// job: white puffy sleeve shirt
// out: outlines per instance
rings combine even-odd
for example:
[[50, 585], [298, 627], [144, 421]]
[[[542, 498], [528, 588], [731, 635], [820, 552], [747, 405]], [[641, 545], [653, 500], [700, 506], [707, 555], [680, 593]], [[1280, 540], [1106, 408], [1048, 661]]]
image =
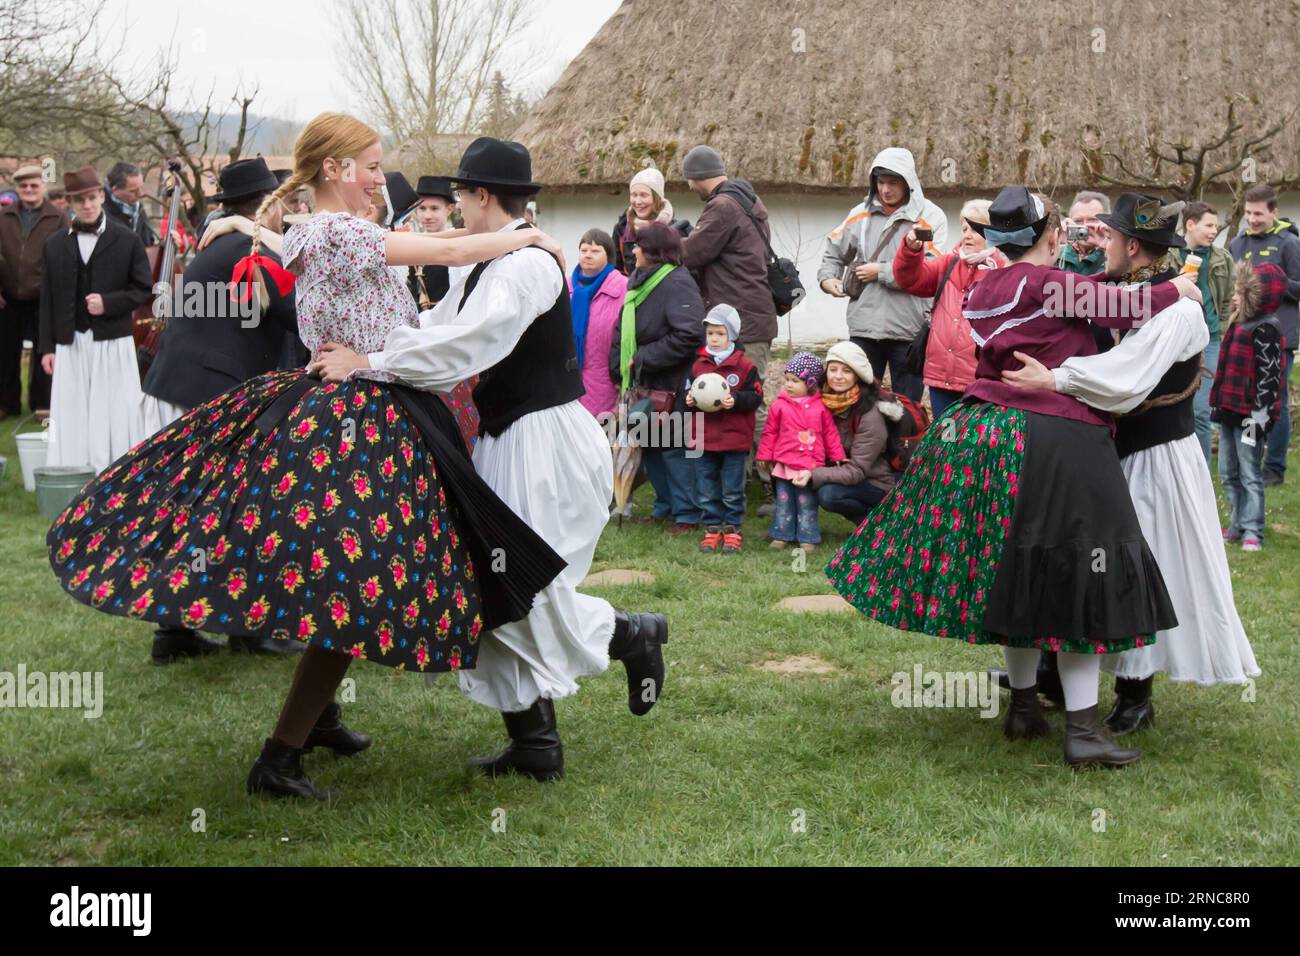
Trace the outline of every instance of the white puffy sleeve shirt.
[[1085, 357], [1072, 357], [1053, 371], [1056, 391], [1073, 396], [1088, 405], [1113, 414], [1124, 414], [1138, 407], [1172, 365], [1203, 352], [1210, 339], [1201, 306], [1192, 300], [1184, 298], [1158, 313], [1109, 351]]
[[[531, 323], [552, 307], [564, 288], [564, 276], [554, 259], [542, 249], [527, 247], [492, 262], [483, 272], [464, 308], [457, 312], [471, 269], [459, 270], [449, 291], [434, 309], [421, 313], [419, 327], [395, 328], [386, 338], [383, 350], [367, 355], [372, 370], [383, 372], [406, 384], [427, 391], [449, 391], [459, 383], [494, 366], [509, 355]], [[358, 370], [358, 377], [366, 377], [367, 370]]]

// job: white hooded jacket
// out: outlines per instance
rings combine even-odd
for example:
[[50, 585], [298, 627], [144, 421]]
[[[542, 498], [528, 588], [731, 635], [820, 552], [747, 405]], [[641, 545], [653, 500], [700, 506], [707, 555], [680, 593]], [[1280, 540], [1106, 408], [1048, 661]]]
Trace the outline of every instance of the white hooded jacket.
[[[856, 259], [881, 263], [880, 279], [867, 285], [860, 296], [848, 304], [847, 319], [849, 335], [879, 340], [910, 341], [920, 332], [929, 310], [930, 300], [911, 296], [894, 285], [892, 264], [897, 249], [914, 223], [923, 222], [935, 231], [931, 251], [935, 253], [946, 243], [948, 228], [946, 216], [938, 205], [926, 199], [917, 175], [913, 155], [906, 148], [890, 147], [880, 151], [871, 162], [871, 185], [866, 199], [854, 207], [842, 223], [829, 236], [818, 276], [819, 283], [828, 278], [841, 279], [846, 267]], [[874, 172], [878, 169], [898, 175], [909, 185], [909, 200], [887, 217], [879, 210]], [[887, 233], [890, 239], [881, 245]]]

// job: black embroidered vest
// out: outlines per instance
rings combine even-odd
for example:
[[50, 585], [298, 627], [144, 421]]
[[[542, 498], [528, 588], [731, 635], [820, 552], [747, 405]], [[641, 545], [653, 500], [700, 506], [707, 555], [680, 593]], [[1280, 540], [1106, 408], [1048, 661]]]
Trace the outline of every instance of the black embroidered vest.
[[[1140, 413], [1117, 417], [1115, 439], [1118, 456], [1122, 459], [1134, 453], [1190, 435], [1195, 434], [1194, 402], [1196, 391], [1176, 404], [1148, 409]], [[1170, 367], [1144, 401], [1148, 401], [1162, 396], [1179, 394], [1200, 379], [1201, 355], [1197, 354]], [[1153, 277], [1152, 282], [1171, 277], [1174, 273], [1166, 273]]]
[[[485, 433], [496, 437], [517, 420], [530, 413], [574, 401], [585, 394], [574, 339], [567, 286], [562, 286], [560, 295], [552, 306], [530, 324], [508, 356], [480, 375], [472, 394], [480, 417], [480, 435]], [[457, 311], [463, 309], [489, 262], [477, 264], [467, 280]]]

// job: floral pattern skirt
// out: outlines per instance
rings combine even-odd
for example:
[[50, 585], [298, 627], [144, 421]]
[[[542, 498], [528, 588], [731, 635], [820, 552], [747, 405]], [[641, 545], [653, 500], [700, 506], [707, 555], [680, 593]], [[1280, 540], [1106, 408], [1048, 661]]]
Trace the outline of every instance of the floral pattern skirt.
[[[913, 456], [907, 472], [829, 562], [825, 572], [838, 592], [864, 614], [891, 627], [969, 642], [1079, 653], [1116, 653], [1149, 643], [1173, 616], [1159, 571], [1144, 542], [1106, 429], [983, 402], [957, 404], [932, 425]], [[1098, 551], [1111, 557], [1110, 574], [1097, 574], [1089, 559]], [[1106, 456], [1083, 440], [1106, 442], [1110, 457], [1099, 466], [1087, 459]], [[1063, 501], [1087, 513], [1060, 516]], [[1100, 502], [1088, 497], [1100, 485], [1105, 494]], [[1032, 450], [1039, 456], [1036, 464], [1027, 461]], [[1039, 477], [1044, 468], [1060, 473]]]
[[438, 465], [394, 388], [365, 380], [334, 385], [304, 382], [301, 369], [262, 375], [193, 410], [139, 445], [86, 486], [48, 532], [49, 561], [64, 588], [76, 599], [100, 610], [165, 626], [298, 640], [402, 669], [437, 671], [474, 667], [484, 618], [475, 564], [462, 536], [460, 512], [449, 503]]

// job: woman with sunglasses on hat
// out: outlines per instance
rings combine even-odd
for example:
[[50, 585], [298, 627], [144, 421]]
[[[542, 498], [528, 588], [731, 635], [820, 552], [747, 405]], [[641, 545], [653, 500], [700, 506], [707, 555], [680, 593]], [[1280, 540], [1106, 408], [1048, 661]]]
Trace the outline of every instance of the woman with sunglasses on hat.
[[1141, 646], [1177, 622], [1160, 572], [1141, 531], [1114, 447], [1110, 416], [1054, 392], [1024, 391], [1002, 382], [1002, 370], [1020, 365], [1015, 352], [1031, 355], [1048, 368], [1097, 349], [1086, 319], [1108, 328], [1130, 328], [1184, 296], [1198, 298], [1195, 282], [1186, 278], [1130, 291], [1056, 269], [1059, 213], [1025, 187], [1005, 187], [989, 208], [990, 225], [977, 227], [1012, 262], [976, 283], [963, 310], [980, 353], [975, 378], [959, 406], [928, 432], [894, 491], [833, 559], [827, 573], [841, 594], [874, 620], [905, 630], [1005, 648], [1013, 695], [1003, 730], [1010, 739], [1032, 739], [1049, 733], [1037, 696], [1036, 673], [1040, 652], [1058, 653], [1066, 708], [1065, 761], [1072, 766], [1124, 766], [1139, 759], [1139, 751], [1117, 748], [1102, 732], [1096, 715], [1100, 655]]

